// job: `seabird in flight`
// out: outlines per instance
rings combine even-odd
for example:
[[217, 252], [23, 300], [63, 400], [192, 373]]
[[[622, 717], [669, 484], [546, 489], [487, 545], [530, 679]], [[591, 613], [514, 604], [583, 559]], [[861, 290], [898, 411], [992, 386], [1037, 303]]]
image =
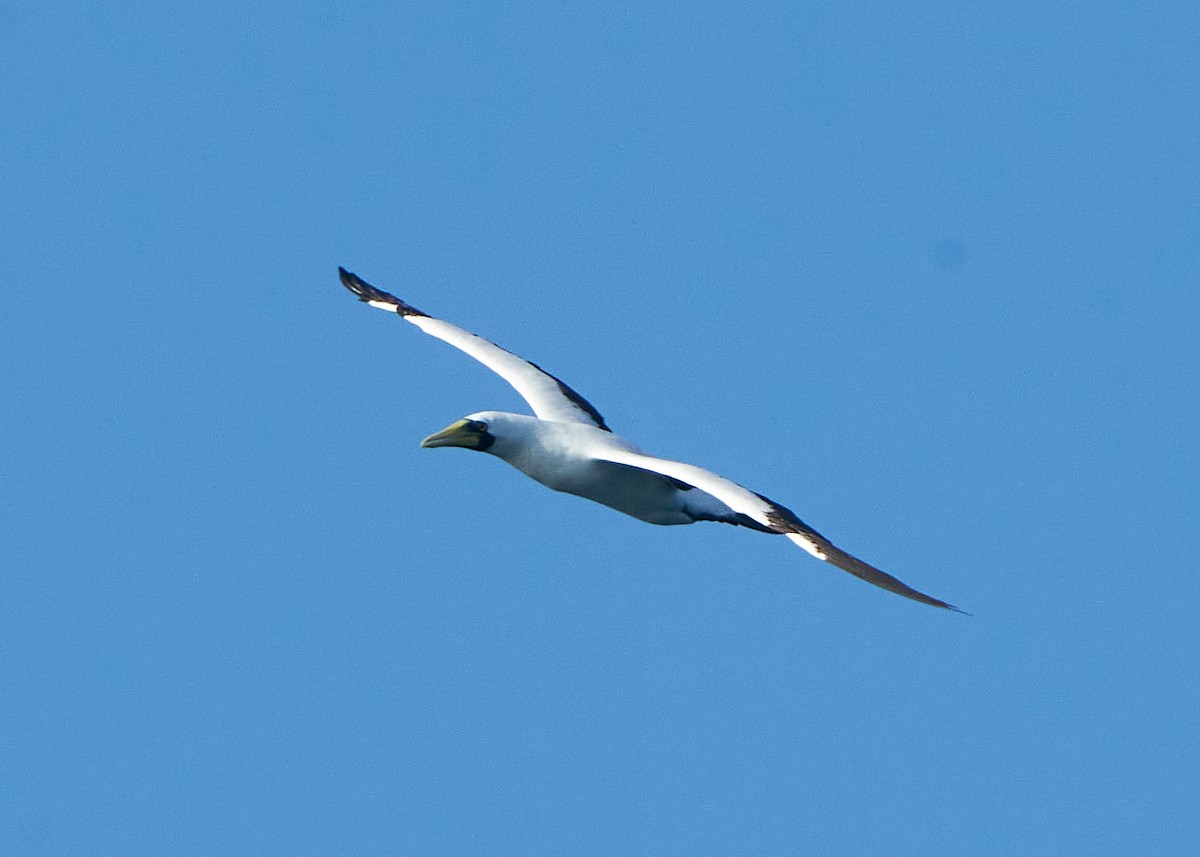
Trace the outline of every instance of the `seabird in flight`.
[[786, 537], [812, 555], [877, 586], [922, 603], [959, 612], [954, 606], [914, 589], [894, 577], [839, 549], [787, 508], [759, 494], [697, 466], [648, 455], [610, 429], [597, 409], [563, 382], [532, 363], [480, 337], [427, 314], [339, 267], [340, 278], [345, 287], [371, 306], [394, 313], [429, 334], [467, 353], [511, 384], [528, 403], [536, 416], [484, 410], [467, 416], [423, 440], [421, 447], [459, 447], [493, 454], [550, 489], [578, 495], [652, 524], [677, 525], [705, 521], [724, 522]]

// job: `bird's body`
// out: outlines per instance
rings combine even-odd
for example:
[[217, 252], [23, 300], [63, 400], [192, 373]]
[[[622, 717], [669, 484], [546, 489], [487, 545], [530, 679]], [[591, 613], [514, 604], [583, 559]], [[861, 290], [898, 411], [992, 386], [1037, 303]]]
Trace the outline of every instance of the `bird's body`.
[[577, 495], [655, 525], [680, 525], [703, 521], [718, 521], [785, 536], [807, 552], [882, 588], [933, 606], [956, 610], [953, 606], [918, 591], [836, 547], [784, 506], [695, 465], [650, 456], [611, 430], [597, 410], [566, 384], [538, 367], [484, 339], [424, 313], [340, 268], [341, 282], [367, 304], [390, 311], [475, 358], [513, 385], [532, 407], [534, 416], [493, 411], [475, 412], [422, 441], [422, 447], [454, 446], [485, 452], [502, 459], [532, 479], [556, 491]]
[[470, 415], [466, 419], [484, 422], [496, 440], [486, 451], [508, 463], [532, 479], [556, 491], [583, 497], [649, 523], [664, 525], [692, 524], [699, 520], [728, 519], [730, 523], [741, 523], [738, 514], [714, 497], [656, 472], [606, 460], [618, 454], [645, 455], [635, 445], [613, 432], [582, 424], [542, 420], [526, 415], [489, 411]]

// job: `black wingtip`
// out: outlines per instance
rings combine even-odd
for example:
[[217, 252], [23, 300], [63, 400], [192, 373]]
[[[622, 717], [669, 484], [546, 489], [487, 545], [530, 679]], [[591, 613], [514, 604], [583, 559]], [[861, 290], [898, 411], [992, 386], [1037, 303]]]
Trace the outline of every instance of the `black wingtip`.
[[949, 603], [909, 587], [896, 579], [892, 578], [901, 588], [893, 588], [890, 584], [875, 580], [870, 581], [885, 588], [909, 598], [925, 604], [959, 614], [970, 616], [971, 614]]
[[821, 537], [815, 541], [822, 554], [822, 558], [834, 566], [878, 587], [918, 602], [934, 607], [965, 615], [969, 614], [953, 605], [914, 589], [893, 576], [838, 548], [827, 540]]
[[[951, 612], [966, 616], [972, 616], [972, 614], [953, 605], [929, 596], [925, 596], [922, 598], [914, 598], [913, 600]], [[906, 596], [911, 598], [913, 596]]]
[[373, 302], [392, 306], [401, 317], [414, 316], [428, 316], [415, 308], [391, 294], [376, 288], [355, 274], [340, 266], [338, 270], [340, 279], [343, 285], [363, 302]]
[[884, 584], [876, 583], [884, 588], [913, 600], [936, 608], [963, 615], [970, 616], [971, 614], [953, 605], [906, 586], [904, 591], [892, 588]]
[[889, 585], [872, 580], [875, 584], [916, 601], [941, 609], [967, 616], [971, 614], [951, 604], [913, 589], [902, 583], [899, 584], [904, 589], [893, 588]]
[[342, 285], [354, 294], [362, 301], [366, 301], [370, 299], [367, 295], [369, 291], [374, 291], [372, 287], [356, 275], [348, 271], [344, 267], [338, 266], [338, 273]]

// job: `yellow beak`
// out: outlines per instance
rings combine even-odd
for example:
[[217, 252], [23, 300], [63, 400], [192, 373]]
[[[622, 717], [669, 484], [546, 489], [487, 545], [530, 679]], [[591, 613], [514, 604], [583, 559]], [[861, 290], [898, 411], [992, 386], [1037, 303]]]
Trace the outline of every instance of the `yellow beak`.
[[482, 433], [469, 429], [470, 421], [461, 418], [444, 429], [425, 438], [420, 444], [422, 448], [430, 448], [451, 446], [478, 449], [481, 445], [483, 438]]

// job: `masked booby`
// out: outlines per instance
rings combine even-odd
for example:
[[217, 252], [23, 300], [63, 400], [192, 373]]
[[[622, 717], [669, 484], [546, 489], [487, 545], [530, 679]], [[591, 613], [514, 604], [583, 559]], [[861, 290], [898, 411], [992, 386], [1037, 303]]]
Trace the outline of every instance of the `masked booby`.
[[467, 353], [509, 383], [529, 404], [535, 416], [484, 410], [467, 416], [422, 440], [422, 448], [457, 447], [488, 453], [501, 459], [550, 489], [580, 496], [652, 524], [677, 525], [714, 521], [743, 526], [765, 533], [784, 535], [808, 553], [874, 585], [922, 603], [962, 613], [957, 607], [912, 588], [894, 577], [841, 550], [787, 508], [740, 485], [694, 465], [651, 456], [612, 431], [596, 408], [562, 381], [532, 363], [483, 338], [423, 312], [339, 267], [341, 283], [367, 305], [394, 313], [429, 334]]

